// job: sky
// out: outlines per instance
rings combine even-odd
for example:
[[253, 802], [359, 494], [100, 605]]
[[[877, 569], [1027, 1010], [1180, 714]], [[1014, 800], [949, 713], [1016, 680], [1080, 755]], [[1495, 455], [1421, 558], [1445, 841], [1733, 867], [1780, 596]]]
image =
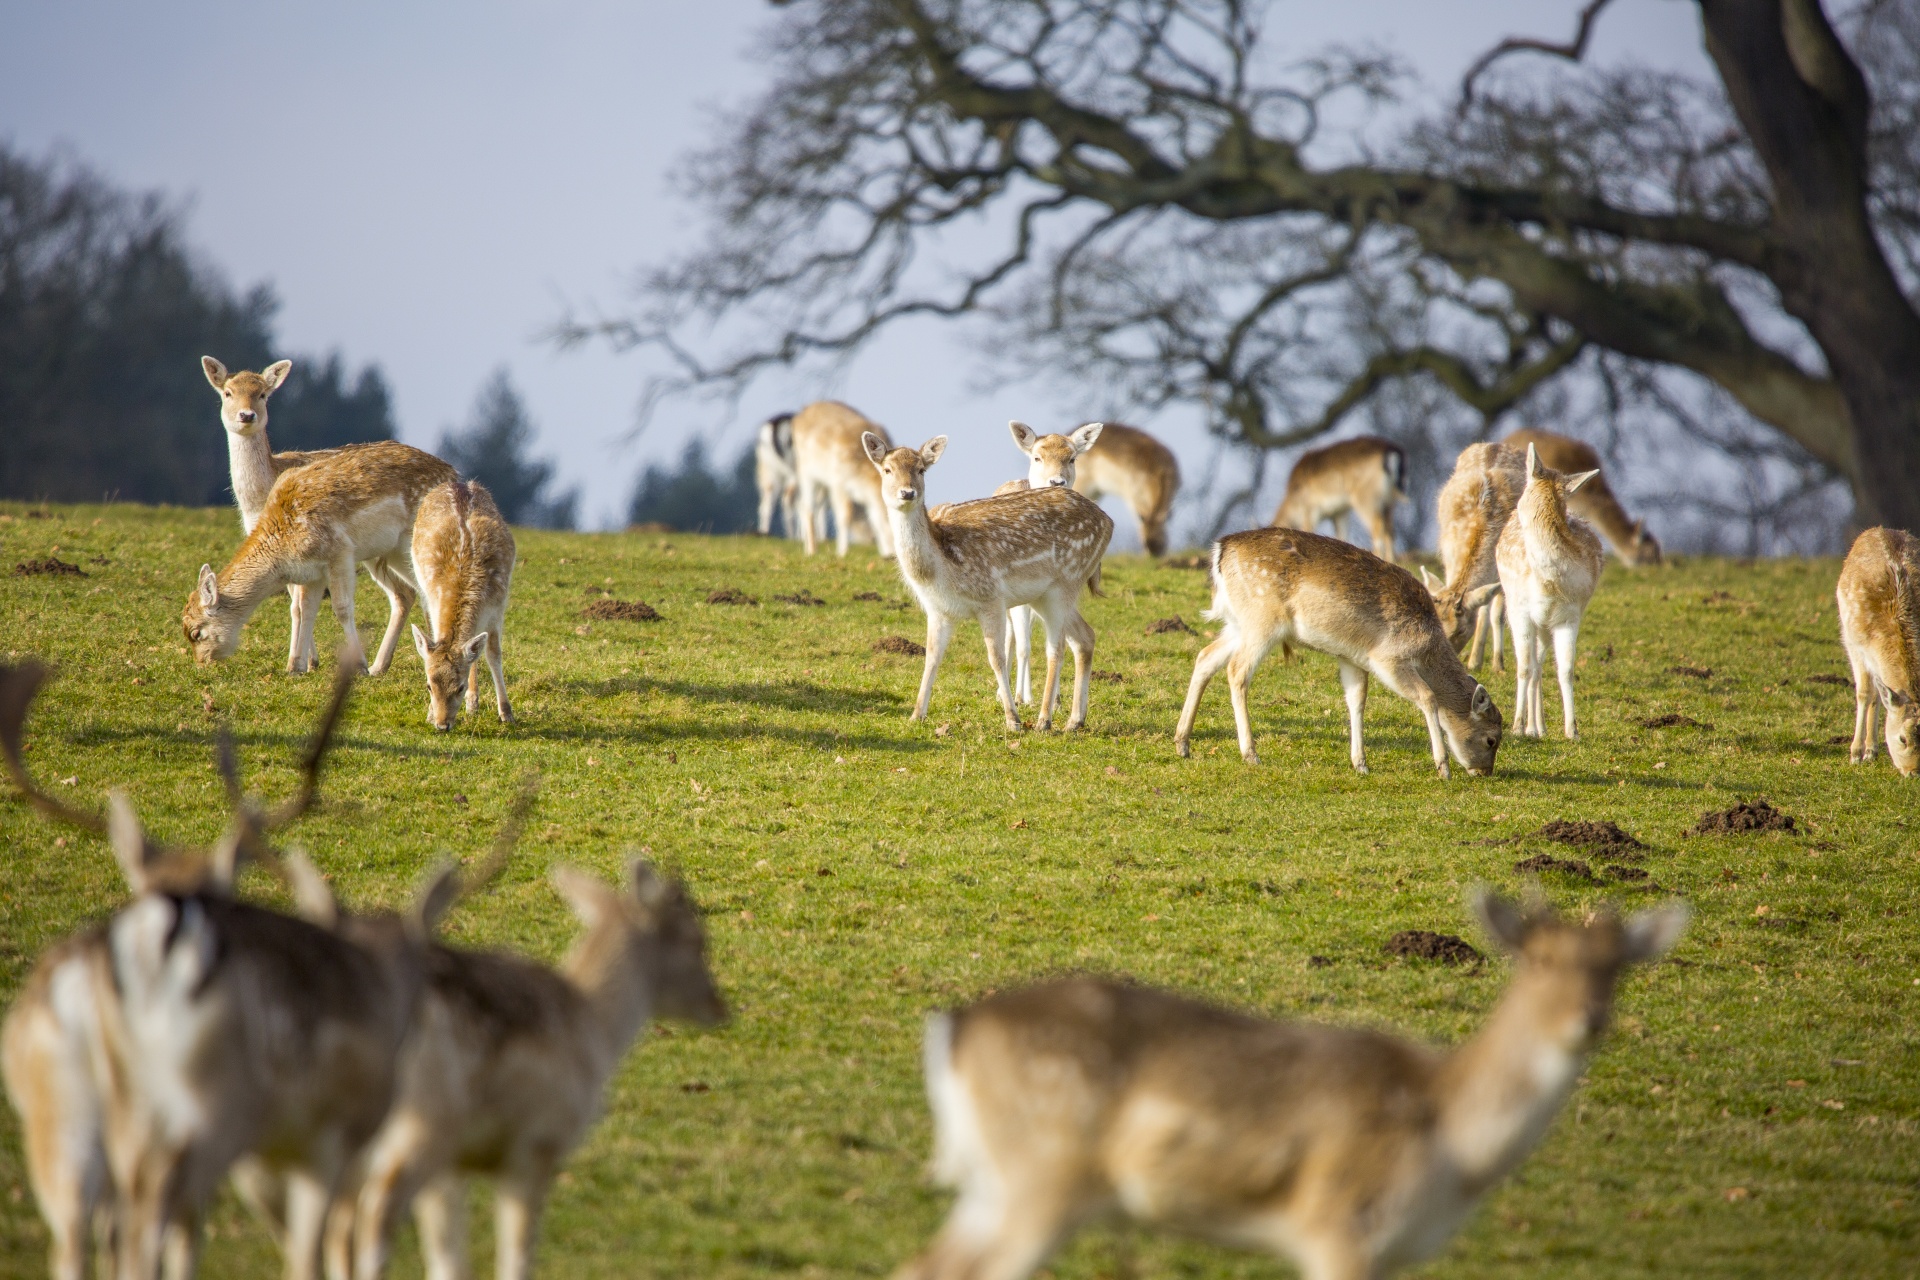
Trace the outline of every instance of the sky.
[[[482, 382], [506, 366], [540, 428], [539, 450], [558, 459], [563, 483], [580, 487], [587, 524], [618, 523], [641, 465], [674, 458], [696, 432], [728, 459], [748, 443], [759, 418], [826, 395], [849, 400], [904, 440], [949, 433], [955, 444], [928, 485], [936, 502], [974, 496], [1023, 471], [1005, 427], [1016, 416], [1049, 430], [1067, 426], [1076, 388], [1058, 384], [988, 385], [971, 341], [931, 320], [894, 330], [845, 368], [781, 374], [754, 388], [732, 418], [700, 404], [668, 404], [636, 440], [632, 429], [646, 365], [601, 347], [560, 351], [542, 335], [567, 309], [617, 311], [632, 273], [698, 243], [698, 213], [670, 180], [676, 161], [712, 138], [715, 112], [749, 99], [767, 74], [749, 52], [770, 11], [762, 0], [550, 0], [538, 5], [430, 5], [397, 0], [266, 6], [218, 0], [135, 6], [98, 0], [13, 0], [0, 7], [0, 137], [34, 155], [60, 150], [124, 186], [162, 190], [188, 210], [189, 240], [237, 286], [270, 281], [283, 303], [277, 330], [285, 350], [379, 363], [393, 391], [401, 438], [426, 447], [466, 419]], [[1276, 0], [1268, 38], [1303, 55], [1328, 43], [1377, 44], [1402, 56], [1436, 89], [1450, 88], [1471, 60], [1509, 33], [1564, 38], [1573, 30], [1578, 0], [1346, 0], [1338, 5]], [[1697, 11], [1690, 0], [1619, 0], [1602, 19], [1591, 55], [1702, 69]], [[1174, 415], [1145, 425], [1172, 444], [1189, 477], [1202, 472], [1213, 447], [1193, 421]]]

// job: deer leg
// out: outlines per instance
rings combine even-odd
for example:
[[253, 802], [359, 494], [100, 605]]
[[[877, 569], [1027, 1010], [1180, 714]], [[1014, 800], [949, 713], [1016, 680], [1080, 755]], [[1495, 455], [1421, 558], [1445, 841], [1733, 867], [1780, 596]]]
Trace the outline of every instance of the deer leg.
[[1096, 634], [1075, 608], [1067, 617], [1065, 628], [1065, 640], [1075, 659], [1074, 705], [1064, 730], [1070, 732], [1084, 728], [1089, 706], [1091, 666]]
[[884, 507], [877, 502], [863, 505], [862, 509], [866, 519], [873, 532], [876, 548], [881, 558], [894, 558], [896, 553], [891, 525]]
[[997, 697], [1004, 713], [1009, 730], [1017, 731], [1022, 727], [1015, 706], [1007, 670], [1007, 657], [1006, 612], [996, 605], [991, 605], [978, 615], [984, 638], [990, 667], [995, 680]]
[[1485, 658], [1487, 631], [1492, 614], [1491, 603], [1480, 606], [1474, 613], [1474, 629], [1468, 655], [1466, 661], [1469, 669], [1478, 671], [1482, 667]]
[[1033, 612], [1028, 606], [1015, 606], [1008, 611], [1009, 625], [1009, 656], [1015, 671], [1014, 695], [1017, 703], [1030, 705], [1033, 701], [1031, 673], [1032, 644], [1031, 635]]
[[1862, 763], [1871, 758], [1873, 745], [1872, 734], [1873, 707], [1875, 700], [1875, 681], [1862, 662], [1849, 653], [1853, 674], [1855, 697], [1855, 721], [1849, 755], [1850, 763]]
[[310, 668], [302, 647], [303, 615], [307, 609], [306, 588], [300, 584], [289, 584], [287, 588], [289, 599], [289, 614], [290, 630], [287, 669], [288, 674], [302, 674]]
[[1344, 690], [1349, 716], [1350, 740], [1350, 760], [1355, 771], [1365, 776], [1369, 771], [1365, 761], [1363, 737], [1363, 716], [1368, 693], [1368, 673], [1364, 668], [1342, 661], [1339, 665], [1339, 675]]
[[342, 658], [357, 665], [363, 674], [367, 671], [365, 652], [358, 633], [354, 612], [354, 596], [356, 567], [350, 558], [341, 557], [329, 567], [329, 588], [332, 610], [343, 631], [343, 642]]
[[1045, 656], [1048, 662], [1042, 688], [1036, 730], [1047, 731], [1052, 730], [1052, 716], [1058, 701], [1060, 664], [1064, 646], [1063, 621], [1050, 608], [1042, 615], [1046, 626]]
[[1202, 696], [1209, 683], [1236, 651], [1239, 633], [1230, 625], [1217, 638], [1204, 647], [1196, 657], [1187, 697], [1177, 724], [1174, 739], [1177, 754], [1184, 759], [1190, 756], [1190, 737]]
[[[434, 1127], [415, 1114], [409, 1114], [407, 1123], [396, 1125], [383, 1133], [370, 1157], [354, 1208], [355, 1280], [378, 1280], [388, 1265], [393, 1238], [401, 1216], [432, 1176], [432, 1171], [446, 1166], [445, 1152], [436, 1149]], [[427, 1232], [424, 1224], [421, 1229], [423, 1250], [427, 1249]]]
[[816, 549], [816, 488], [810, 479], [799, 484], [799, 527], [805, 555], [812, 556]]
[[965, 1189], [938, 1235], [925, 1251], [896, 1270], [892, 1280], [1023, 1280], [1044, 1262], [1070, 1230], [1070, 1216], [1056, 1206], [1056, 1198], [1043, 1195], [1020, 1195], [997, 1189], [979, 1194]]
[[932, 687], [945, 650], [951, 639], [954, 627], [953, 620], [938, 612], [929, 612], [926, 651], [921, 684], [915, 708], [910, 718], [914, 721], [924, 721], [927, 715]]
[[466, 1189], [465, 1180], [454, 1174], [442, 1174], [423, 1187], [415, 1197], [413, 1206], [423, 1257], [426, 1280], [470, 1280], [471, 1273], [467, 1252]]
[[397, 570], [384, 559], [369, 563], [369, 572], [390, 602], [390, 614], [386, 629], [369, 674], [375, 676], [383, 674], [390, 665], [408, 615], [417, 597], [414, 586]]
[[1388, 510], [1370, 508], [1361, 515], [1367, 527], [1374, 554], [1390, 563], [1396, 561], [1392, 530]]
[[1487, 612], [1489, 623], [1493, 671], [1504, 674], [1502, 622], [1507, 612], [1504, 591], [1494, 596], [1488, 603]]
[[1573, 689], [1576, 646], [1579, 626], [1577, 622], [1554, 629], [1553, 638], [1557, 677], [1563, 703], [1563, 726], [1567, 740], [1577, 740]]
[[837, 555], [842, 558], [847, 555], [851, 540], [852, 503], [843, 483], [829, 487], [828, 495], [835, 524]]
[[1531, 663], [1534, 650], [1533, 624], [1523, 613], [1515, 612], [1510, 618], [1514, 634], [1514, 649], [1516, 662], [1515, 719], [1514, 732], [1523, 736], [1531, 734], [1531, 706], [1530, 697], [1533, 675]]
[[510, 724], [515, 722], [504, 678], [501, 626], [497, 622], [489, 631], [489, 641], [486, 653], [489, 672], [495, 695], [497, 713], [501, 722]]
[[496, 1192], [495, 1215], [495, 1246], [496, 1280], [525, 1280], [530, 1275], [537, 1231], [550, 1178], [549, 1170], [542, 1169], [528, 1174], [516, 1174], [500, 1178]]
[[338, 1179], [338, 1170], [328, 1170], [324, 1173], [303, 1169], [290, 1172], [287, 1179], [287, 1228], [285, 1258], [286, 1280], [319, 1280], [321, 1246]]
[[760, 535], [765, 536], [771, 532], [772, 519], [776, 500], [776, 488], [770, 485], [761, 485], [759, 491], [759, 497], [756, 528]]

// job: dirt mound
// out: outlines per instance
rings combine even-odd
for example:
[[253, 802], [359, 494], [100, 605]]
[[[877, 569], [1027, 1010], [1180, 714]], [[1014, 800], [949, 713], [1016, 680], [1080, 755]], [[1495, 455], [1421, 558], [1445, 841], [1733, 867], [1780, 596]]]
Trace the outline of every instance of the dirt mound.
[[1668, 713], [1660, 716], [1647, 719], [1640, 722], [1642, 727], [1651, 729], [1664, 728], [1697, 728], [1710, 731], [1714, 725], [1698, 721], [1684, 714]]
[[1156, 620], [1148, 624], [1144, 634], [1153, 635], [1176, 633], [1195, 634], [1192, 628], [1186, 624], [1182, 618], [1176, 615], [1171, 617]]
[[1573, 821], [1557, 819], [1547, 823], [1534, 834], [1541, 838], [1585, 849], [1597, 849], [1603, 852], [1617, 854], [1623, 850], [1637, 850], [1647, 847], [1611, 821]]
[[87, 576], [79, 566], [65, 562], [53, 557], [40, 560], [32, 560], [16, 564], [13, 570], [14, 576]]
[[873, 591], [864, 591], [855, 594], [852, 598], [855, 602], [883, 602], [884, 598], [880, 593]]
[[904, 637], [888, 636], [874, 643], [873, 650], [880, 653], [910, 656], [924, 656], [925, 652], [924, 646]]
[[1669, 673], [1700, 679], [1711, 679], [1714, 673], [1712, 668], [1705, 668], [1686, 665], [1676, 665], [1668, 668]]
[[772, 597], [778, 602], [799, 606], [817, 607], [826, 605], [826, 601], [815, 596], [808, 590], [804, 588], [791, 595], [776, 595]]
[[1406, 930], [1393, 934], [1383, 946], [1383, 951], [1391, 956], [1438, 961], [1447, 964], [1477, 963], [1483, 960], [1482, 953], [1460, 937], [1423, 930]]
[[734, 587], [728, 587], [712, 591], [705, 600], [708, 605], [735, 605], [758, 606], [759, 600]]
[[1848, 677], [1829, 673], [1818, 673], [1804, 678], [1810, 683], [1846, 686], [1851, 686], [1852, 682]]
[[1190, 555], [1181, 557], [1170, 557], [1162, 561], [1160, 567], [1166, 569], [1204, 570], [1209, 568], [1210, 562], [1208, 555]]
[[1795, 819], [1776, 809], [1763, 799], [1739, 803], [1728, 810], [1704, 812], [1691, 834], [1733, 834], [1763, 831], [1779, 831], [1792, 832], [1796, 830]]
[[1644, 869], [1617, 864], [1609, 864], [1603, 868], [1607, 876], [1613, 880], [1625, 882], [1644, 882], [1650, 878], [1650, 873]]
[[653, 621], [662, 619], [662, 615], [645, 601], [624, 601], [608, 598], [592, 602], [583, 609], [584, 616], [596, 620]]
[[1559, 872], [1590, 882], [1596, 879], [1589, 864], [1581, 860], [1561, 859], [1541, 854], [1514, 863], [1514, 871], [1523, 874], [1538, 874], [1546, 872]]
[[1122, 683], [1125, 678], [1123, 674], [1117, 672], [1096, 670], [1090, 673], [1090, 680], [1109, 683]]

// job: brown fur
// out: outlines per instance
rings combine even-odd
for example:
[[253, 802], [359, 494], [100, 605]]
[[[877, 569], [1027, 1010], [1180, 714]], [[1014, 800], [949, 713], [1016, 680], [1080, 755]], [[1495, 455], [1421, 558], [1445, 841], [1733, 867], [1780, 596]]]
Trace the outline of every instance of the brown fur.
[[1479, 670], [1488, 640], [1492, 641], [1494, 670], [1503, 670], [1498, 596], [1486, 590], [1499, 582], [1495, 554], [1499, 536], [1525, 487], [1525, 450], [1509, 450], [1504, 445], [1480, 443], [1464, 448], [1436, 503], [1444, 584], [1433, 592], [1436, 611], [1456, 651], [1469, 653], [1468, 666]]
[[1394, 504], [1407, 498], [1401, 486], [1405, 471], [1405, 452], [1399, 445], [1380, 437], [1360, 436], [1302, 453], [1291, 471], [1286, 492], [1271, 522], [1274, 526], [1316, 531], [1322, 520], [1337, 522], [1343, 514], [1359, 520], [1368, 530], [1374, 553], [1389, 561], [1396, 559], [1390, 513]]
[[1568, 515], [1568, 501], [1598, 476], [1594, 471], [1567, 477], [1545, 466], [1532, 445], [1526, 454], [1527, 484], [1496, 545], [1496, 560], [1516, 652], [1517, 682], [1515, 712], [1515, 731], [1539, 738], [1544, 732], [1544, 638], [1552, 635], [1563, 706], [1563, 729], [1568, 740], [1577, 737], [1573, 696], [1575, 650], [1580, 624], [1604, 566], [1604, 551], [1594, 530], [1582, 520]]
[[484, 651], [494, 687], [498, 719], [511, 724], [513, 716], [504, 681], [502, 632], [516, 556], [516, 541], [489, 491], [481, 483], [454, 480], [431, 489], [421, 501], [413, 525], [409, 554], [425, 600], [432, 630], [431, 638], [415, 626], [414, 639], [424, 665], [429, 691], [429, 722], [439, 729], [450, 730], [461, 702], [471, 712], [477, 708], [478, 690], [472, 671]]
[[1916, 576], [1920, 574], [1920, 545], [1905, 531], [1876, 526], [1859, 534], [1844, 563], [1835, 589], [1842, 643], [1852, 668], [1856, 699], [1854, 732], [1849, 757], [1854, 764], [1871, 760], [1875, 750], [1876, 699], [1885, 713], [1883, 735], [1891, 761], [1902, 776], [1913, 776], [1920, 768], [1920, 600], [1916, 599]]
[[818, 499], [823, 492], [834, 516], [838, 554], [844, 557], [851, 542], [855, 507], [859, 506], [872, 530], [881, 556], [892, 556], [894, 550], [876, 478], [861, 446], [862, 435], [869, 432], [890, 443], [886, 430], [843, 402], [821, 401], [809, 404], [793, 416], [791, 424], [794, 467], [798, 486], [798, 517], [806, 553], [812, 555], [817, 544]]
[[1337, 657], [1349, 707], [1350, 759], [1357, 772], [1366, 773], [1362, 721], [1370, 673], [1419, 708], [1427, 722], [1435, 765], [1442, 777], [1449, 776], [1448, 751], [1474, 774], [1491, 773], [1502, 731], [1500, 713], [1485, 690], [1462, 665], [1441, 628], [1429, 595], [1408, 572], [1344, 541], [1300, 531], [1268, 527], [1230, 535], [1215, 544], [1212, 565], [1213, 606], [1206, 616], [1226, 623], [1219, 636], [1197, 654], [1186, 702], [1175, 730], [1175, 749], [1184, 758], [1202, 695], [1215, 674], [1226, 667], [1241, 751], [1246, 762], [1257, 764], [1247, 700], [1251, 678], [1272, 646], [1302, 645]]
[[1074, 489], [1096, 501], [1109, 494], [1121, 496], [1137, 518], [1144, 548], [1152, 556], [1164, 555], [1167, 549], [1167, 525], [1180, 484], [1179, 468], [1173, 453], [1144, 430], [1109, 422], [1104, 425], [1096, 443], [1079, 458]]
[[1589, 521], [1604, 536], [1622, 562], [1631, 567], [1657, 566], [1664, 561], [1660, 542], [1645, 528], [1645, 521], [1629, 517], [1607, 484], [1598, 453], [1586, 443], [1539, 429], [1526, 429], [1513, 432], [1502, 443], [1523, 453], [1528, 445], [1534, 445], [1542, 462], [1551, 469], [1566, 474], [1594, 471], [1600, 473], [1569, 499], [1569, 510], [1576, 516]]

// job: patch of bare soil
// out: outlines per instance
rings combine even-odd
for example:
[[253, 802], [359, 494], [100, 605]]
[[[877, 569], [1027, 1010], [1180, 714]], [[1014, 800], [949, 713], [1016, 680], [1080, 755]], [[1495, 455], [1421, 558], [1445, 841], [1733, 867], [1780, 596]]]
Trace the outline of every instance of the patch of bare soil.
[[1851, 686], [1852, 682], [1848, 677], [1830, 673], [1818, 673], [1804, 678], [1810, 683], [1845, 686]]
[[1563, 859], [1541, 854], [1514, 863], [1515, 872], [1526, 874], [1538, 874], [1548, 872], [1559, 872], [1591, 883], [1596, 878], [1589, 864], [1581, 860]]
[[1423, 930], [1406, 930], [1393, 934], [1382, 947], [1387, 955], [1408, 958], [1432, 960], [1447, 964], [1479, 963], [1485, 958], [1477, 949], [1460, 937]]
[[1170, 557], [1161, 561], [1160, 568], [1167, 569], [1204, 570], [1209, 568], [1210, 561], [1206, 554], [1180, 557]]
[[32, 560], [16, 564], [13, 570], [14, 576], [87, 576], [79, 566], [65, 562], [53, 557], [40, 560]]
[[1692, 834], [1734, 834], [1767, 831], [1779, 831], [1792, 832], [1796, 830], [1795, 819], [1776, 809], [1762, 798], [1738, 804], [1727, 810], [1703, 813]]
[[852, 599], [857, 602], [883, 602], [884, 598], [880, 593], [872, 591], [864, 591], [854, 595]]
[[1827, 745], [1846, 745], [1851, 746], [1853, 739], [1852, 735], [1844, 734], [1830, 736], [1827, 740]]
[[712, 591], [705, 600], [708, 605], [735, 605], [758, 606], [759, 600], [734, 587], [728, 587]]
[[1617, 864], [1608, 864], [1603, 869], [1607, 876], [1613, 880], [1632, 883], [1648, 881], [1650, 877], [1650, 873], [1644, 869]]
[[1177, 615], [1172, 617], [1156, 620], [1148, 624], [1145, 630], [1146, 635], [1155, 635], [1171, 633], [1195, 634], [1192, 628], [1185, 623], [1182, 618]]
[[624, 601], [608, 598], [591, 602], [583, 610], [584, 616], [596, 620], [653, 621], [662, 619], [662, 615], [645, 601]]
[[1122, 673], [1096, 670], [1090, 673], [1090, 680], [1109, 683], [1122, 683], [1125, 678]]
[[1688, 716], [1676, 713], [1668, 713], [1660, 716], [1647, 719], [1640, 722], [1643, 728], [1697, 728], [1710, 731], [1714, 725], [1698, 721]]
[[1701, 679], [1711, 679], [1714, 673], [1712, 668], [1704, 668], [1686, 665], [1675, 665], [1667, 669], [1669, 673]]
[[874, 643], [872, 647], [876, 652], [887, 654], [896, 654], [906, 656], [924, 656], [925, 652], [924, 646], [904, 637], [888, 636]]
[[824, 606], [827, 602], [813, 595], [809, 590], [803, 588], [792, 595], [776, 595], [772, 597], [778, 602], [799, 606], [817, 607]]
[[1534, 834], [1538, 837], [1573, 846], [1619, 856], [1626, 851], [1644, 849], [1645, 845], [1610, 821], [1573, 821], [1557, 819], [1547, 823]]

